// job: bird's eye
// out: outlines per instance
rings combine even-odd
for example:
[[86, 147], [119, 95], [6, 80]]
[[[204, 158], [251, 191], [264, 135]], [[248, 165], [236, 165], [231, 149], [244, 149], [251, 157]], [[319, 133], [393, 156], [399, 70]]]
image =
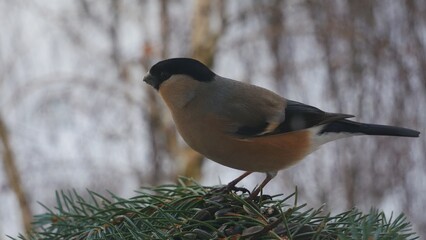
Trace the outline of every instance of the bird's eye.
[[170, 73], [166, 72], [161, 72], [160, 77], [165, 80], [169, 78], [171, 75]]

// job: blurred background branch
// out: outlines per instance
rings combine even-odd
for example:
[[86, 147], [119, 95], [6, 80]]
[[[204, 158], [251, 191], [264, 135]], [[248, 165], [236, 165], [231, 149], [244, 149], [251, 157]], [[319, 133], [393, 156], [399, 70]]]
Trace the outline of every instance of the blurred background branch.
[[0, 138], [2, 145], [4, 172], [8, 181], [8, 185], [9, 185], [16, 196], [23, 225], [26, 232], [31, 231], [32, 213], [27, 199], [26, 192], [23, 188], [21, 181], [20, 173], [16, 164], [16, 160], [10, 142], [8, 131], [6, 126], [1, 115], [0, 116]]

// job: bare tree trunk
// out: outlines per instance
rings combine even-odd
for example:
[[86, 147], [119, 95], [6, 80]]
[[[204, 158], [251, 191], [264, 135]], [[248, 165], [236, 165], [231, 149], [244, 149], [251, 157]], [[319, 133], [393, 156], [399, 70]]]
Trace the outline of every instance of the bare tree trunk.
[[215, 33], [210, 24], [213, 4], [211, 3], [217, 3], [217, 1], [209, 1], [199, 0], [195, 2], [193, 21], [193, 29], [192, 33], [191, 40], [192, 57], [198, 59], [209, 67], [213, 66], [217, 43], [219, 37], [220, 31]]
[[283, 93], [289, 89], [288, 85], [294, 85], [298, 84], [291, 79], [297, 79], [296, 74], [296, 70], [294, 64], [294, 56], [293, 37], [288, 32], [286, 25], [287, 17], [284, 12], [287, 2], [285, 1], [276, 0], [272, 1], [261, 2], [257, 4], [266, 5], [261, 7], [267, 10], [265, 15], [267, 26], [266, 34], [268, 37], [266, 38], [273, 61], [272, 75], [276, 89], [281, 93]]
[[16, 195], [21, 211], [21, 216], [23, 225], [27, 233], [31, 230], [32, 213], [28, 203], [26, 195], [24, 191], [19, 173], [17, 168], [14, 154], [10, 145], [10, 141], [6, 126], [1, 116], [0, 117], [0, 139], [3, 146], [3, 151], [4, 169], [10, 186]]
[[[164, 158], [164, 154], [171, 156], [171, 158], [179, 161], [177, 175], [181, 175], [198, 179], [200, 178], [201, 172], [202, 161], [204, 157], [187, 146], [179, 143], [176, 129], [170, 126], [170, 122], [164, 121], [162, 117], [162, 106], [153, 92], [149, 90], [147, 99], [149, 108], [148, 117], [148, 128], [151, 138], [151, 156], [154, 175], [152, 179], [152, 183], [158, 182], [160, 162]], [[225, 27], [224, 4], [224, 0], [218, 0], [214, 1], [196, 1], [193, 14], [193, 29], [191, 37], [191, 51], [190, 56], [201, 61], [210, 67], [213, 65], [218, 40]], [[161, 59], [169, 58], [169, 53], [168, 48], [169, 44], [171, 24], [168, 10], [169, 2], [165, 0], [159, 1], [160, 7], [160, 23], [161, 29], [160, 31], [162, 43], [160, 54]], [[217, 11], [221, 21], [219, 29], [212, 29], [210, 24], [211, 16], [213, 10]], [[145, 54], [145, 60], [142, 60], [142, 64], [146, 69], [153, 63], [148, 60], [150, 54]], [[165, 135], [167, 137], [159, 137]]]
[[[219, 37], [223, 32], [225, 27], [224, 2], [220, 0], [214, 1], [196, 0], [193, 14], [193, 22], [192, 24], [193, 28], [191, 40], [192, 57], [199, 60], [211, 68], [214, 63], [214, 59], [218, 43]], [[201, 178], [201, 168], [204, 157], [187, 146], [180, 152], [182, 157], [181, 158], [184, 162], [180, 174], [197, 179]], [[214, 6], [219, 13], [221, 25], [217, 30], [212, 29], [210, 21], [213, 8]]]

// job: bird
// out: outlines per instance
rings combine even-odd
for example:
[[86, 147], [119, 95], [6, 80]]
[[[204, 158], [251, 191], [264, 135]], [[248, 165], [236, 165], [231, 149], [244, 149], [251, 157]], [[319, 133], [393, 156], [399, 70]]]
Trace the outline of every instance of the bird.
[[143, 81], [152, 86], [159, 94], [169, 109], [178, 131], [186, 143], [193, 149], [209, 159], [231, 168], [246, 171], [227, 185], [229, 189], [235, 188], [236, 184], [253, 172], [261, 172], [266, 173], [266, 177], [260, 185], [251, 192], [249, 199], [254, 199], [265, 186], [269, 182], [276, 176], [278, 171], [289, 167], [297, 163], [324, 144], [328, 142], [347, 137], [359, 135], [377, 135], [407, 137], [419, 137], [420, 132], [406, 128], [383, 125], [363, 123], [347, 120], [355, 115], [325, 112], [315, 107], [285, 98], [267, 89], [247, 83], [223, 77], [215, 73], [200, 61], [190, 58], [171, 58], [160, 61], [152, 66]]

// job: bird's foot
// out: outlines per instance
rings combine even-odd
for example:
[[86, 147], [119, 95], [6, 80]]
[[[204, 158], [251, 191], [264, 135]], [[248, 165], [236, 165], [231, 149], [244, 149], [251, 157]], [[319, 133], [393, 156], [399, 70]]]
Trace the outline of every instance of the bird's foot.
[[248, 198], [247, 199], [247, 200], [255, 202], [258, 202], [268, 200], [272, 200], [272, 196], [264, 194], [258, 195], [260, 196], [256, 195], [250, 194]]
[[225, 186], [213, 189], [213, 191], [211, 192], [217, 193], [221, 193], [238, 192], [246, 193], [250, 194], [250, 191], [247, 189], [242, 187], [238, 187], [231, 185], [227, 185]]

